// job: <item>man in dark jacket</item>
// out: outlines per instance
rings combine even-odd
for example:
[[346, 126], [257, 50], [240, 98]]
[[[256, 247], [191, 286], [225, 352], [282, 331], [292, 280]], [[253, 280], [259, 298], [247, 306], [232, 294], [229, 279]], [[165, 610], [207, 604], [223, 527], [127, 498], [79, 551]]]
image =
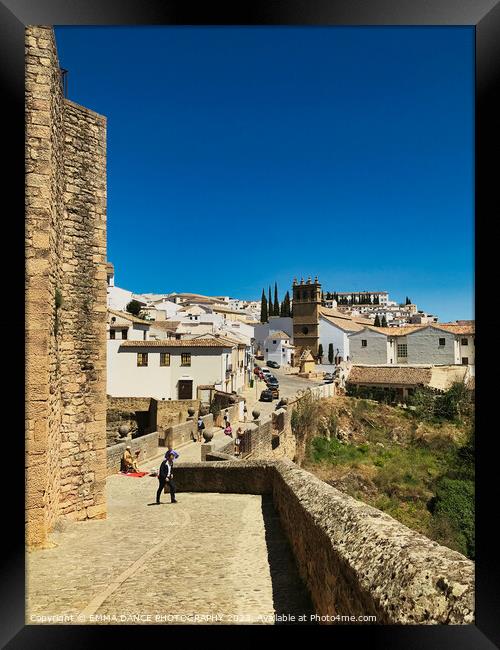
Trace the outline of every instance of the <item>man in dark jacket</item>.
[[177, 503], [175, 496], [175, 485], [173, 481], [173, 467], [174, 453], [170, 453], [163, 461], [160, 466], [159, 473], [158, 472], [159, 486], [156, 496], [156, 503], [160, 504], [160, 496], [162, 491], [167, 483], [169, 487], [171, 499], [171, 503]]

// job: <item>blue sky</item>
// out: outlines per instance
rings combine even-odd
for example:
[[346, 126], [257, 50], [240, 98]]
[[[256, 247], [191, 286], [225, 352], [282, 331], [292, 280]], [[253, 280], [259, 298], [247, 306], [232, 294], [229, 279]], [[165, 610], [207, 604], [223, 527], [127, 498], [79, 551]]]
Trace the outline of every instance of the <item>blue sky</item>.
[[69, 98], [108, 117], [108, 259], [115, 264], [116, 285], [138, 292], [184, 291], [259, 299], [263, 288], [277, 281], [281, 299], [295, 276], [318, 275], [324, 290], [387, 290], [397, 301], [409, 296], [420, 308], [439, 315], [442, 321], [473, 318], [474, 112], [474, 28], [164, 27], [58, 27], [56, 33], [60, 65], [69, 70]]

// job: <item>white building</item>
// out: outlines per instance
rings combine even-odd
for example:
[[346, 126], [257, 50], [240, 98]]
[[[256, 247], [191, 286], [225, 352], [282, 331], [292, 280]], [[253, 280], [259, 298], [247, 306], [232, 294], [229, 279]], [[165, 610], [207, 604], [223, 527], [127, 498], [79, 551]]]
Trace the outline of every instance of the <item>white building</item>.
[[264, 354], [266, 339], [274, 332], [281, 332], [289, 335], [289, 340], [293, 341], [293, 319], [289, 317], [270, 316], [268, 323], [256, 323], [254, 330], [254, 349], [256, 354], [259, 352]]
[[264, 342], [264, 358], [265, 362], [272, 361], [276, 362], [279, 366], [291, 365], [293, 361], [294, 346], [291, 343], [291, 338], [289, 334], [281, 331], [272, 331], [267, 337]]
[[349, 334], [360, 331], [370, 322], [365, 319], [357, 318], [340, 312], [322, 307], [319, 311], [318, 332], [319, 342], [323, 349], [322, 364], [330, 364], [329, 356], [330, 346], [332, 346], [333, 356], [333, 364], [337, 365], [343, 361], [348, 361], [350, 358], [350, 345]]
[[168, 339], [164, 340], [107, 340], [107, 394], [116, 397], [152, 397], [158, 399], [197, 399], [197, 387], [211, 385], [218, 389], [230, 392], [227, 379], [231, 371], [232, 347], [225, 342], [211, 339], [201, 339], [183, 340]]
[[353, 332], [349, 337], [350, 341], [351, 359], [353, 363], [369, 365], [394, 364], [467, 365], [475, 365], [475, 330], [474, 321], [466, 325], [460, 325], [452, 323], [435, 323], [424, 325], [414, 325], [395, 328], [376, 328], [368, 326], [357, 332]]
[[130, 314], [117, 311], [112, 309], [108, 309], [107, 322], [108, 340], [149, 340], [150, 326], [149, 323]]

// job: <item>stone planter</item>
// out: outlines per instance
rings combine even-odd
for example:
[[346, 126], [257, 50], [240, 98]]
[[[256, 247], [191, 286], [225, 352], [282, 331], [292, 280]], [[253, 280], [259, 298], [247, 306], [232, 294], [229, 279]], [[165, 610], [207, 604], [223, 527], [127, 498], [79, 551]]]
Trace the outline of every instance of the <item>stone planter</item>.
[[194, 410], [191, 406], [189, 409], [188, 407], [188, 415], [191, 417], [193, 417], [195, 413], [195, 408]]

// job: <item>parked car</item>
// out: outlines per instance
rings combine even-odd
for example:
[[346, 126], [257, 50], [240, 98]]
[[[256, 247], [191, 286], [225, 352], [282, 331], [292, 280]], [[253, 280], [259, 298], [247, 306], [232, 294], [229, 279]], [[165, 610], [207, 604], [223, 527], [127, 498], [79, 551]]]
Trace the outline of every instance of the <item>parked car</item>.
[[266, 367], [262, 369], [262, 372], [265, 374], [272, 375], [271, 370], [270, 372], [269, 368]]
[[268, 389], [272, 394], [273, 399], [279, 399], [279, 387], [274, 385], [268, 385]]
[[323, 377], [325, 380], [328, 379], [333, 379], [333, 374], [329, 372], [324, 372]]
[[262, 360], [264, 360], [264, 356], [262, 355], [255, 355], [255, 359]]
[[279, 388], [279, 383], [277, 379], [275, 377], [271, 376], [272, 377], [266, 377], [265, 380], [268, 388], [270, 388], [272, 386]]
[[280, 365], [276, 362], [271, 360], [267, 362], [268, 367], [274, 368], [275, 369], [280, 368]]
[[265, 402], [272, 402], [273, 400], [273, 396], [272, 391], [268, 389], [264, 389], [261, 393], [260, 397], [260, 401]]
[[262, 374], [261, 369], [260, 367], [256, 365], [254, 368], [253, 372], [257, 375]]

